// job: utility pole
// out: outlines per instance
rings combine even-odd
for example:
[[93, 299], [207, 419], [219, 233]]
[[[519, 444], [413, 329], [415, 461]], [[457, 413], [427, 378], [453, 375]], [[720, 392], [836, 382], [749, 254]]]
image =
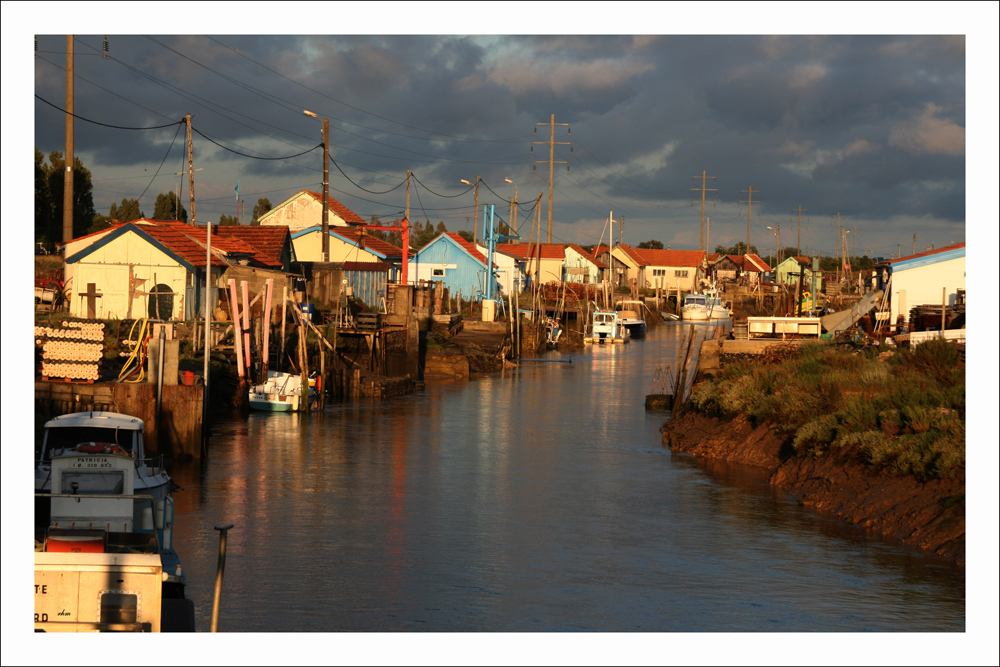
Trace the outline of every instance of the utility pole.
[[[535, 123], [535, 133], [537, 136], [537, 127], [540, 125], [548, 125], [550, 128], [550, 138], [549, 142], [541, 142], [539, 141], [531, 142], [531, 151], [533, 154], [533, 145], [548, 143], [550, 148], [549, 165], [549, 186], [548, 209], [548, 219], [547, 242], [552, 243], [552, 218], [553, 196], [554, 164], [558, 162], [567, 164], [567, 171], [569, 171], [569, 165], [568, 161], [554, 161], [554, 147], [556, 144], [565, 145], [570, 145], [572, 154], [572, 142], [554, 142], [554, 127], [557, 125], [569, 127], [567, 134], [570, 134], [569, 123], [555, 123], [554, 118], [554, 114], [552, 114], [549, 123]], [[533, 164], [533, 171], [537, 162], [544, 162], [536, 160]]]
[[[406, 208], [405, 217], [408, 223], [410, 219], [410, 180], [411, 172], [409, 168], [407, 168], [406, 187]], [[403, 250], [404, 254], [408, 256], [409, 247], [404, 247]]]
[[193, 162], [193, 149], [192, 130], [191, 115], [187, 114], [185, 118], [187, 131], [188, 159], [189, 191], [191, 214], [191, 226], [195, 225], [196, 218], [195, 201], [194, 175]]
[[709, 241], [710, 235], [710, 217], [706, 219], [706, 234], [705, 243], [706, 249], [711, 246]]
[[329, 245], [330, 241], [329, 236], [329, 119], [324, 117], [322, 130], [323, 136], [323, 174], [322, 231], [322, 262], [329, 262]]
[[916, 254], [916, 249], [915, 251], [916, 245], [916, 233], [914, 233], [913, 236], [913, 241], [911, 254]]
[[855, 224], [854, 231], [855, 235], [854, 240], [854, 250], [852, 254], [852, 257], [856, 258], [857, 256], [857, 227]]
[[[800, 204], [797, 209], [798, 213], [798, 233], [797, 246], [800, 256], [802, 251], [801, 244], [801, 217], [803, 209]], [[806, 212], [808, 213], [808, 209]]]
[[67, 35], [67, 70], [66, 93], [65, 139], [66, 143], [65, 157], [63, 205], [63, 243], [67, 244], [73, 238], [74, 190], [74, 66], [74, 35]]
[[619, 244], [623, 243], [623, 237], [625, 224], [625, 220], [624, 216], [620, 216], [619, 223], [620, 230], [619, 231]]
[[[716, 188], [708, 189], [706, 187], [706, 179], [709, 178], [715, 179], [717, 177], [707, 177], [707, 172], [703, 170], [703, 173], [701, 177], [702, 183], [701, 188], [691, 188], [690, 191], [701, 190], [701, 221], [700, 244], [700, 250], [705, 251], [706, 249], [705, 213], [706, 191], [718, 192]], [[692, 180], [696, 179], [698, 177], [692, 177]]]
[[[478, 214], [478, 191], [480, 180], [480, 175], [477, 173], [474, 192], [474, 214], [472, 218], [473, 222], [473, 246], [475, 246], [477, 242]], [[461, 182], [467, 185], [472, 185], [467, 179], [460, 179]]]
[[[746, 245], [745, 254], [750, 254], [750, 240], [751, 218], [752, 203], [753, 203], [752, 197], [753, 191], [752, 186], [750, 186], [748, 192], [748, 199], [746, 203], [748, 204], [747, 240]], [[760, 194], [758, 190], [758, 197]], [[758, 205], [760, 202], [758, 198]]]
[[840, 214], [838, 211], [837, 218], [837, 282], [840, 283], [840, 271], [842, 262], [841, 259], [841, 229]]

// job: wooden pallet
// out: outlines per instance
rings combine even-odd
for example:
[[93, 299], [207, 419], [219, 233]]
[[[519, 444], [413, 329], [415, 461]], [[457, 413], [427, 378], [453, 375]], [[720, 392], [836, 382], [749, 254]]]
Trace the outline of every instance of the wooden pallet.
[[86, 384], [93, 384], [95, 381], [92, 379], [84, 379], [62, 378], [52, 378], [43, 375], [41, 378], [43, 381], [50, 382], [61, 382], [65, 383]]

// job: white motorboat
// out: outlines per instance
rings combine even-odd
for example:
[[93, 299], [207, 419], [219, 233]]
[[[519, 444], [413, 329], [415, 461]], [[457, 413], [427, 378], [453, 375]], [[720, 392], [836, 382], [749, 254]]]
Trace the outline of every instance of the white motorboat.
[[708, 298], [702, 294], [688, 294], [684, 296], [684, 300], [681, 311], [681, 319], [685, 321], [705, 321], [710, 319], [712, 310], [708, 303]]
[[640, 338], [645, 336], [647, 326], [643, 314], [646, 307], [642, 301], [636, 300], [623, 300], [616, 304], [616, 312], [618, 312], [623, 326], [629, 331], [630, 337], [635, 338]]
[[[264, 383], [251, 387], [249, 394], [249, 404], [252, 409], [262, 411], [281, 412], [298, 410], [302, 407], [301, 376], [277, 371], [267, 371], [267, 379]], [[316, 390], [312, 380], [310, 380], [307, 395], [308, 400], [312, 400], [316, 395]]]
[[[121, 493], [122, 478], [119, 473], [104, 473], [96, 462], [109, 455], [124, 456], [130, 459], [135, 470], [133, 488], [136, 495], [150, 495], [154, 503], [164, 500], [171, 494], [172, 482], [163, 465], [163, 457], [147, 458], [144, 447], [144, 422], [136, 417], [112, 412], [95, 411], [61, 415], [45, 423], [41, 451], [35, 467], [35, 494], [108, 494]], [[52, 461], [58, 458], [72, 459], [77, 472], [63, 475], [60, 482], [53, 488]], [[44, 495], [39, 495], [36, 504], [36, 522], [43, 526], [48, 520], [48, 502]]]
[[584, 342], [597, 344], [612, 343], [627, 343], [630, 339], [630, 333], [622, 322], [619, 312], [615, 311], [598, 311], [593, 314], [590, 334], [584, 337]]
[[[179, 559], [173, 548], [174, 503], [169, 495], [157, 500], [147, 493], [148, 476], [142, 473], [123, 437], [118, 445], [107, 442], [93, 442], [49, 449], [48, 476], [55, 493], [34, 496], [49, 503], [49, 518], [34, 528], [35, 630], [42, 632], [122, 632], [195, 631], [194, 604], [185, 597], [185, 582]], [[141, 419], [139, 428], [120, 428], [118, 433], [141, 434]], [[111, 421], [126, 419], [124, 415], [115, 415]]]

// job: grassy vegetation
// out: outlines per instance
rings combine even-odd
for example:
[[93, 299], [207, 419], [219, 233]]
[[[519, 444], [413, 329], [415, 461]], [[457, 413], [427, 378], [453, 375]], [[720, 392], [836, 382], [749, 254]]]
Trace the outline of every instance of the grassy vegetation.
[[690, 404], [702, 414], [730, 417], [744, 414], [756, 425], [767, 423], [773, 431], [790, 439], [797, 456], [817, 456], [838, 449], [855, 454], [874, 468], [902, 475], [911, 474], [921, 481], [954, 476], [965, 466], [965, 368], [956, 349], [945, 341], [930, 341], [910, 351], [891, 348], [866, 348], [820, 343], [799, 348], [788, 347], [767, 356], [763, 362], [730, 364], [719, 376], [696, 387]]

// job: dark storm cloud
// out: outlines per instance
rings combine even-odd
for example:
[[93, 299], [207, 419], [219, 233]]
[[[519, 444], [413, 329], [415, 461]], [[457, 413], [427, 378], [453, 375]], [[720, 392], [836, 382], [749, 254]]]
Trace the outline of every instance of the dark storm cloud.
[[[529, 153], [530, 142], [548, 139], [547, 127], [534, 136], [535, 122], [571, 122], [572, 135], [557, 127], [557, 141], [575, 141], [573, 155], [563, 146], [556, 153], [573, 164], [556, 170], [556, 224], [601, 220], [610, 206], [629, 214], [638, 233], [680, 234], [675, 210], [687, 215], [691, 177], [704, 170], [718, 178], [719, 202], [734, 206], [749, 185], [763, 192], [765, 209], [783, 214], [800, 203], [825, 216], [843, 209], [870, 220], [929, 215], [942, 221], [965, 221], [965, 39], [959, 37], [562, 36], [355, 36], [110, 37], [112, 58], [78, 57], [77, 113], [109, 124], [155, 126], [192, 112], [196, 128], [231, 149], [256, 155], [286, 156], [318, 144], [320, 122], [301, 114], [305, 108], [331, 120], [332, 155], [356, 182], [378, 192], [399, 182], [408, 166], [445, 195], [460, 192], [459, 178], [474, 179], [479, 172], [502, 197], [510, 197], [504, 176], [516, 181], [523, 192], [547, 189], [547, 164], [532, 172], [533, 161], [548, 157], [544, 145]], [[286, 161], [250, 160], [196, 138], [196, 157], [205, 167], [202, 179], [225, 184], [240, 178], [248, 192], [319, 182], [319, 159], [313, 154]], [[77, 145], [92, 170], [156, 169], [173, 130], [131, 133], [77, 124]], [[35, 65], [35, 92], [56, 104], [64, 101], [64, 56], [55, 53]], [[62, 115], [36, 101], [35, 144], [45, 152], [62, 149]], [[358, 190], [332, 169], [335, 182], [358, 212], [399, 206], [400, 190], [382, 198]], [[79, 37], [78, 53], [99, 53], [100, 37]], [[461, 203], [421, 193], [427, 207], [453, 208]], [[65, 50], [65, 37], [42, 39], [51, 51]]]

